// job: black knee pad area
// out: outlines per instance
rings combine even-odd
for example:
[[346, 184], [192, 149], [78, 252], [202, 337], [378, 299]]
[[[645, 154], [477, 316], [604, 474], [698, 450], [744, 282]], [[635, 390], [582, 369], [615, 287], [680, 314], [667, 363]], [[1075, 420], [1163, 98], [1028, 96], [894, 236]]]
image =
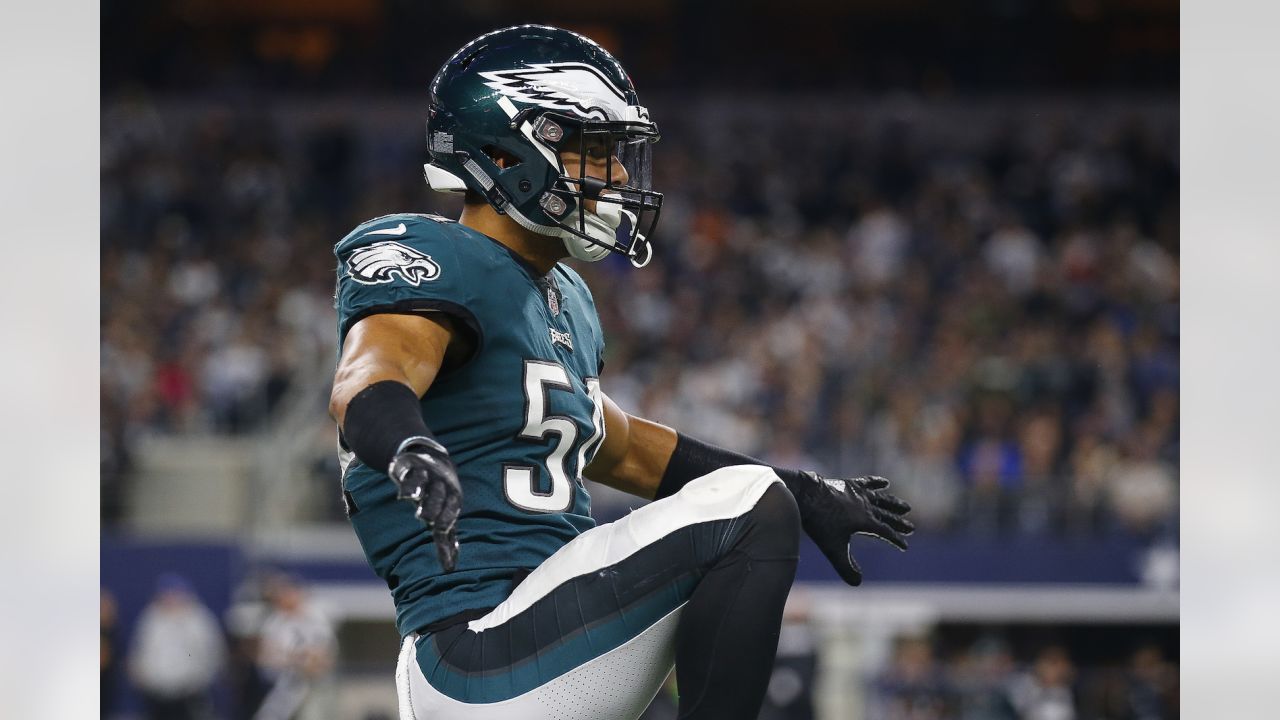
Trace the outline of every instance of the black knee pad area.
[[750, 547], [752, 556], [778, 558], [798, 556], [801, 522], [797, 505], [789, 490], [780, 483], [774, 483], [762, 495], [752, 510], [748, 512], [750, 527], [743, 540], [743, 546]]

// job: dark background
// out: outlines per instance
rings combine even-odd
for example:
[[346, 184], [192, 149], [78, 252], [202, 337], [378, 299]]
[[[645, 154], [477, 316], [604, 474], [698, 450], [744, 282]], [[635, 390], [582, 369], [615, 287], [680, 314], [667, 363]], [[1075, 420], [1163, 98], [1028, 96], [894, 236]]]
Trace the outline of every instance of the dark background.
[[622, 57], [641, 90], [728, 91], [732, 90], [918, 92], [928, 95], [993, 92], [1171, 92], [1178, 86], [1178, 4], [1169, 0], [853, 0], [848, 2], [735, 0], [616, 2], [545, 0], [535, 5], [509, 0], [442, 2], [402, 0], [164, 0], [120, 2], [103, 2], [103, 87], [106, 92], [137, 86], [168, 92], [216, 91], [231, 94], [286, 90], [322, 92], [421, 91], [449, 53], [476, 35], [505, 25], [535, 21], [582, 31]]

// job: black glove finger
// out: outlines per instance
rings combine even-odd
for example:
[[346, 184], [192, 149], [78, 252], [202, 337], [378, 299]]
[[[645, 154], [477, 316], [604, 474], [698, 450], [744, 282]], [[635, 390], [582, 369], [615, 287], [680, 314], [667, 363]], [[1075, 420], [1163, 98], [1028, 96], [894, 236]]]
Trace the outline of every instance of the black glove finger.
[[910, 512], [911, 506], [905, 501], [898, 497], [891, 494], [881, 492], [877, 492], [870, 495], [871, 502], [875, 507], [899, 514]]
[[421, 463], [416, 461], [415, 457], [407, 456], [397, 457], [390, 469], [390, 477], [396, 481], [397, 492], [395, 496], [403, 500], [420, 501], [431, 476]]
[[827, 542], [819, 543], [819, 548], [837, 572], [843, 581], [852, 586], [859, 586], [862, 581], [862, 573], [858, 564], [854, 559], [849, 549], [847, 539], [837, 539]]
[[415, 494], [415, 486], [405, 484], [397, 483], [397, 499], [411, 501], [416, 500]]
[[900, 515], [879, 510], [875, 510], [874, 515], [876, 519], [893, 529], [905, 535], [911, 534], [914, 530], [914, 525], [911, 521]]
[[397, 487], [397, 499], [408, 500], [417, 500], [422, 490], [421, 477], [410, 468], [397, 466], [392, 467], [392, 477]]
[[837, 570], [840, 574], [843, 580], [848, 584], [855, 587], [861, 584], [863, 577], [861, 569], [859, 565], [852, 555], [851, 549], [846, 545], [844, 556], [847, 563], [844, 567], [837, 566]]
[[452, 531], [460, 514], [461, 504], [462, 499], [461, 494], [452, 488], [447, 488], [438, 518], [436, 526], [445, 530]]
[[445, 571], [451, 572], [455, 569], [459, 551], [459, 546], [456, 536], [456, 531], [452, 526], [447, 530], [433, 532], [433, 541], [435, 545], [438, 558]]
[[439, 483], [433, 483], [428, 490], [425, 498], [420, 502], [419, 511], [419, 517], [427, 522], [428, 526], [433, 528], [441, 526], [441, 514], [447, 495], [447, 489]]
[[881, 490], [889, 487], [889, 481], [883, 477], [877, 476], [867, 476], [858, 478], [857, 479], [858, 484], [869, 490]]
[[904, 551], [908, 549], [908, 544], [905, 538], [897, 531], [881, 522], [876, 521], [871, 530], [861, 531], [857, 534], [865, 535], [879, 539], [893, 545], [899, 549]]

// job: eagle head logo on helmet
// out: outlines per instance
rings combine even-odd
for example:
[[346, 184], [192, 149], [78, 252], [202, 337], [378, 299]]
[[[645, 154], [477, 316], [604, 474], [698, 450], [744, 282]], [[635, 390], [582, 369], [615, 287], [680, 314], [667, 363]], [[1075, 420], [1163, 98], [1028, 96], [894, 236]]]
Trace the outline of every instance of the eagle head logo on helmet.
[[348, 275], [357, 282], [364, 284], [380, 284], [394, 282], [396, 274], [407, 283], [417, 286], [424, 282], [436, 279], [441, 273], [441, 267], [428, 256], [412, 248], [395, 241], [383, 241], [355, 250], [348, 259]]
[[486, 79], [485, 85], [518, 102], [569, 112], [585, 118], [605, 121], [624, 119], [628, 105], [626, 95], [603, 72], [591, 65], [579, 62], [531, 63], [529, 67], [478, 73]]

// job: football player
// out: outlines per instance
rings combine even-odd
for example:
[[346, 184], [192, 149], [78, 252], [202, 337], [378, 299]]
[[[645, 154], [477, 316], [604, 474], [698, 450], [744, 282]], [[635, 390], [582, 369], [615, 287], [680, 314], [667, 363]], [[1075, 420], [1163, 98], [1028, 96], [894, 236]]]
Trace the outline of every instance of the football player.
[[[438, 191], [466, 193], [459, 220], [421, 214], [388, 215], [363, 223], [336, 245], [340, 355], [329, 410], [339, 425], [346, 510], [370, 563], [392, 592], [402, 644], [397, 674], [401, 718], [446, 720], [633, 719], [642, 713], [675, 663], [681, 718], [755, 718], [771, 673], [784, 601], [793, 581], [802, 527], [850, 585], [862, 580], [848, 547], [853, 533], [869, 534], [906, 549], [908, 507], [877, 477], [835, 479], [769, 465], [624, 412], [602, 390], [604, 339], [591, 294], [579, 275], [559, 260], [599, 261], [614, 252], [645, 265], [663, 197], [649, 187], [649, 151], [659, 132], [614, 56], [582, 35], [551, 27], [519, 25], [468, 42], [443, 65], [430, 86], [426, 179]], [[611, 524], [595, 525], [583, 477], [656, 501]]]

